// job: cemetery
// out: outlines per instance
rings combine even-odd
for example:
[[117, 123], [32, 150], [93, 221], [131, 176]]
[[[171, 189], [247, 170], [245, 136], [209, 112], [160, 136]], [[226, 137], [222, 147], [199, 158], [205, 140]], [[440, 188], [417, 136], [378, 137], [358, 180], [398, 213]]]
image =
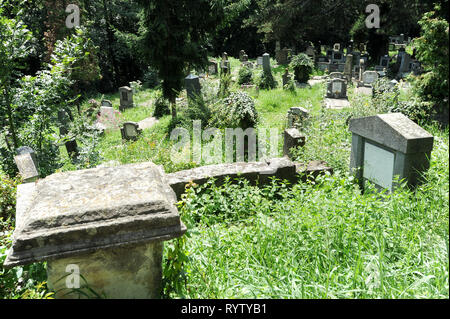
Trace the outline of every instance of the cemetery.
[[[303, 20], [317, 30], [308, 35], [291, 20], [291, 27], [300, 33], [270, 31], [263, 38], [258, 25], [263, 18], [279, 22], [275, 17], [259, 16], [243, 3], [240, 9], [250, 15], [251, 29], [224, 9], [233, 28], [241, 27], [245, 34], [222, 38], [227, 27], [208, 33], [216, 18], [205, 0], [188, 20], [174, 16], [186, 25], [184, 37], [163, 36], [152, 31], [150, 18], [158, 4], [114, 2], [149, 13], [134, 16], [145, 29], [129, 30], [126, 37], [114, 40], [114, 45], [130, 44], [121, 48], [125, 63], [103, 35], [88, 32], [90, 28], [60, 29], [68, 34], [46, 44], [41, 72], [32, 63], [33, 47], [1, 61], [0, 88], [5, 94], [0, 103], [0, 299], [240, 299], [448, 299], [449, 184], [448, 77], [448, 23], [441, 7], [423, 5], [421, 14], [410, 21], [409, 30], [393, 24], [380, 38], [350, 13], [360, 10], [363, 17], [367, 15], [363, 4], [346, 13], [352, 23], [343, 34], [330, 32], [308, 19]], [[25, 49], [32, 34], [15, 22], [32, 18], [16, 16], [0, 7], [0, 51], [4, 53], [10, 44]], [[107, 10], [97, 1], [81, 6], [82, 16], [92, 9]], [[45, 2], [65, 12], [58, 0]], [[319, 8], [311, 7], [317, 17], [326, 14]], [[14, 39], [13, 44], [4, 41], [3, 33]], [[113, 29], [115, 21], [104, 20]], [[26, 69], [19, 77], [13, 72]], [[393, 20], [382, 17], [383, 24]], [[181, 6], [186, 1], [173, 1]]]

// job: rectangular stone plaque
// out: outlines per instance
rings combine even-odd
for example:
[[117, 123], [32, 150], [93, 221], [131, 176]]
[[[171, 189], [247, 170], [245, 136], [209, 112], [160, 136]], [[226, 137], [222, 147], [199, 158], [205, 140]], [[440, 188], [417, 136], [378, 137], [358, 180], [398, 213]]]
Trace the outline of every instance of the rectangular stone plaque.
[[393, 173], [394, 167], [394, 161], [395, 157], [394, 153], [386, 150], [373, 144], [366, 142], [364, 146], [364, 156], [363, 177], [368, 180], [384, 188], [391, 190], [392, 188]]
[[333, 82], [332, 87], [332, 93], [335, 94], [340, 94], [342, 91], [342, 82]]

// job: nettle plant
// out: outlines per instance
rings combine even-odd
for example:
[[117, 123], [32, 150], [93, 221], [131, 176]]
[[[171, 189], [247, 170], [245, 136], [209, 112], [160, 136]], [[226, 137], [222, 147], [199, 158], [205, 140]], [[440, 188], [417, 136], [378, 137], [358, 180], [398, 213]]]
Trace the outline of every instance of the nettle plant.
[[290, 67], [294, 72], [295, 80], [299, 82], [300, 83], [306, 83], [309, 79], [311, 74], [312, 74], [314, 66], [313, 60], [308, 56], [304, 53], [300, 53], [300, 54], [293, 56], [291, 61], [289, 65]]

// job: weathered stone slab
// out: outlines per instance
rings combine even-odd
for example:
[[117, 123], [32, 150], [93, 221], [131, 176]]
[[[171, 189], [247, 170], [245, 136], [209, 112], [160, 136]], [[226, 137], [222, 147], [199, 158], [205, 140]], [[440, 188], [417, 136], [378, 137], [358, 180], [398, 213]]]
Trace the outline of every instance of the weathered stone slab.
[[22, 177], [24, 182], [27, 183], [32, 182], [38, 179], [39, 175], [36, 157], [34, 152], [30, 153], [25, 153], [14, 156], [14, 159], [17, 166]]
[[149, 162], [115, 167], [106, 167], [54, 174], [38, 181], [32, 187], [20, 188], [16, 217], [18, 222], [13, 237], [13, 244], [3, 266], [10, 267], [26, 264], [38, 261], [64, 258], [103, 249], [170, 239], [182, 235], [186, 230], [175, 207], [176, 195], [169, 186], [161, 168]]
[[284, 134], [283, 155], [288, 157], [292, 159], [293, 155], [291, 151], [292, 148], [301, 147], [305, 145], [305, 140], [306, 140], [305, 136], [300, 133], [296, 128], [285, 129]]
[[351, 107], [350, 102], [346, 99], [341, 99], [325, 98], [324, 101], [325, 108], [334, 109], [341, 109]]

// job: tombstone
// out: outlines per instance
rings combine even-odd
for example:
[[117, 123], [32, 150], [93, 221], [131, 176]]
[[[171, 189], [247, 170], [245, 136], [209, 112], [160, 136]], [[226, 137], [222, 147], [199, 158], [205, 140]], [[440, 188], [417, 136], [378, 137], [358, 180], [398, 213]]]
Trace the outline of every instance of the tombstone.
[[352, 68], [353, 62], [353, 55], [349, 54], [347, 54], [346, 59], [344, 71], [344, 74], [348, 82], [351, 83], [352, 77], [352, 72], [353, 66]]
[[26, 146], [16, 149], [17, 155], [14, 156], [14, 160], [16, 164], [20, 174], [22, 177], [24, 183], [28, 183], [36, 181], [39, 177], [37, 156], [34, 150], [31, 147]]
[[310, 46], [308, 46], [305, 51], [305, 54], [309, 56], [314, 62], [315, 58], [315, 51], [314, 47]]
[[327, 94], [326, 96], [327, 98], [340, 99], [346, 99], [347, 97], [347, 84], [345, 80], [341, 79], [333, 79], [328, 82], [327, 90]]
[[341, 46], [340, 43], [335, 43], [333, 46], [333, 51], [338, 52], [342, 51], [341, 50]]
[[288, 84], [291, 79], [291, 77], [289, 73], [289, 69], [287, 68], [286, 67], [285, 72], [282, 76], [282, 80], [283, 86], [284, 87]]
[[249, 58], [247, 54], [244, 54], [242, 58], [242, 62], [248, 62]]
[[245, 54], [246, 54], [244, 50], [240, 50], [239, 53], [239, 58], [240, 62], [244, 62], [243, 58]]
[[359, 76], [359, 82], [362, 82], [363, 74], [365, 71], [366, 63], [364, 59], [360, 59], [360, 63]]
[[122, 139], [125, 140], [129, 140], [136, 141], [139, 136], [142, 132], [142, 131], [139, 127], [138, 123], [132, 122], [125, 122], [122, 127], [121, 130]]
[[301, 107], [291, 107], [288, 112], [288, 128], [299, 128], [304, 121], [305, 120], [309, 117], [309, 111]]
[[191, 100], [201, 96], [201, 87], [199, 77], [195, 75], [189, 74], [185, 79], [185, 86], [188, 98]]
[[334, 63], [341, 63], [345, 61], [345, 57], [344, 57], [343, 53], [335, 51], [333, 51], [331, 62]]
[[291, 150], [292, 148], [303, 147], [305, 144], [305, 140], [306, 140], [305, 136], [300, 133], [296, 128], [289, 128], [284, 131], [284, 132], [283, 155], [293, 159], [293, 155]]
[[257, 67], [262, 67], [263, 65], [263, 57], [257, 57], [257, 62], [256, 60]]
[[354, 119], [350, 120], [349, 129], [352, 133], [351, 169], [359, 181], [363, 189], [366, 181], [372, 182], [380, 189], [387, 189], [392, 192], [396, 187], [395, 178], [404, 179], [410, 187], [420, 184], [420, 175], [428, 169], [434, 139], [432, 135], [413, 122], [401, 113], [392, 113]]
[[109, 100], [102, 100], [101, 102], [101, 106], [112, 107], [113, 107], [112, 102]]
[[277, 60], [278, 64], [285, 65], [289, 63], [289, 50], [287, 48], [283, 48], [283, 49], [279, 51], [278, 58]]
[[363, 73], [362, 78], [362, 82], [363, 86], [371, 87], [377, 81], [379, 77], [378, 73], [374, 71], [367, 71]]
[[[82, 293], [89, 292], [85, 285], [100, 295], [113, 299], [161, 299], [163, 242], [183, 235], [186, 231], [186, 227], [180, 219], [176, 204], [176, 195], [170, 186], [162, 168], [150, 162], [111, 167], [104, 167], [53, 174], [34, 183], [19, 185], [17, 192], [16, 225], [14, 232], [12, 246], [2, 266], [8, 268], [39, 262], [47, 261], [47, 282], [50, 289], [56, 292], [54, 298], [83, 298]], [[65, 279], [69, 274], [80, 275], [81, 294], [65, 285], [70, 281]]]
[[379, 66], [380, 66], [387, 69], [389, 66], [390, 59], [388, 55], [386, 55], [380, 58], [380, 60]]
[[341, 72], [333, 72], [329, 74], [329, 78], [332, 79], [345, 79], [345, 75]]
[[[60, 136], [64, 136], [68, 134], [69, 132], [70, 114], [68, 111], [64, 110], [59, 110], [58, 113], [58, 120], [60, 125], [59, 128]], [[78, 146], [76, 140], [65, 141], [65, 147], [68, 154], [71, 158], [75, 158], [79, 156]]]
[[218, 73], [218, 67], [216, 62], [214, 61], [209, 61], [208, 70], [208, 72], [210, 75], [214, 75]]
[[270, 57], [271, 56], [267, 53], [263, 54], [263, 71], [266, 72], [271, 72]]
[[222, 60], [228, 60], [228, 54], [225, 52], [223, 52], [222, 56]]
[[129, 87], [125, 86], [119, 88], [120, 102], [119, 109], [120, 111], [124, 111], [125, 109], [134, 107], [133, 96], [133, 90]]

